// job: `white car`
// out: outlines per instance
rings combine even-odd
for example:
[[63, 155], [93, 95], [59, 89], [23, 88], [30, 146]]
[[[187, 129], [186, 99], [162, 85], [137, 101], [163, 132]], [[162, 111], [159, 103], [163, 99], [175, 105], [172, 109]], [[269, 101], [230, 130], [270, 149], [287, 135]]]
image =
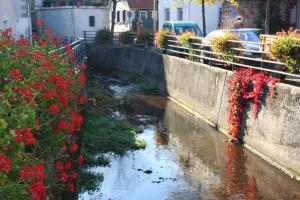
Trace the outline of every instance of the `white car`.
[[242, 42], [241, 43], [243, 47], [246, 51], [240, 53], [243, 55], [252, 56], [258, 55], [259, 53], [259, 45], [260, 39], [259, 34], [261, 30], [262, 29], [250, 28], [244, 28], [242, 29], [235, 29], [221, 30], [217, 30], [213, 31], [206, 36], [203, 40], [203, 44], [210, 45], [211, 43], [212, 38], [224, 35], [225, 32], [228, 31], [234, 33], [236, 33], [240, 38]]

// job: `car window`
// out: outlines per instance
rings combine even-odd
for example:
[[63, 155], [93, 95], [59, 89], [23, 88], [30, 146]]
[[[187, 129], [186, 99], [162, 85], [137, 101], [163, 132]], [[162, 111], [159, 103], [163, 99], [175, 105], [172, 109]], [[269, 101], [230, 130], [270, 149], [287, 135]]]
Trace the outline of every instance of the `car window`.
[[198, 26], [192, 25], [193, 26], [189, 25], [175, 25], [175, 34], [178, 35], [179, 35], [185, 32], [192, 32], [199, 36], [203, 35], [202, 34]]
[[242, 32], [237, 32], [237, 34], [241, 37], [239, 38], [243, 41], [255, 42], [259, 42], [260, 39], [259, 38], [258, 34], [256, 32], [248, 31], [244, 31]]
[[166, 24], [164, 24], [163, 27], [163, 29], [167, 29], [171, 31], [172, 31], [171, 28], [171, 26]]

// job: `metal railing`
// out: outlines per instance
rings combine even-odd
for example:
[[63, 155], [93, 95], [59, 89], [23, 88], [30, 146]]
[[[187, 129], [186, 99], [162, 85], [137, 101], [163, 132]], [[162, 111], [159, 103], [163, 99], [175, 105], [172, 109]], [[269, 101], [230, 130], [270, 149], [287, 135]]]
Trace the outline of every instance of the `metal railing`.
[[[83, 33], [85, 41], [88, 43], [93, 43], [97, 42], [97, 32], [95, 31], [84, 31]], [[121, 36], [122, 32], [114, 32], [112, 35], [112, 32], [109, 36], [108, 41], [113, 44], [116, 45], [121, 45], [122, 43], [121, 39], [120, 41], [120, 34]], [[139, 42], [137, 37], [138, 37], [136, 32], [130, 32], [130, 34], [131, 40], [130, 45], [142, 45]], [[153, 33], [149, 33], [148, 36], [149, 38], [146, 44], [148, 46], [154, 46], [154, 35]]]
[[[86, 54], [85, 43], [85, 39], [83, 38], [78, 38], [71, 43], [69, 43], [75, 57], [76, 63], [76, 64], [80, 64], [85, 62], [86, 60]], [[50, 52], [51, 53], [55, 53], [59, 54], [63, 56], [66, 54], [66, 45], [64, 44], [63, 46]]]
[[[274, 76], [286, 77], [286, 81], [296, 81], [300, 78], [300, 74], [295, 74], [289, 73], [285, 71], [287, 64], [271, 59], [268, 52], [262, 51], [266, 43], [253, 42], [239, 41], [230, 40], [229, 42], [236, 43], [240, 43], [242, 47], [240, 48], [232, 48], [233, 51], [238, 53], [231, 55], [226, 55], [221, 53], [217, 53], [211, 50], [211, 45], [207, 42], [203, 42], [204, 38], [196, 37], [191, 38], [188, 44], [188, 47], [180, 45], [179, 41], [178, 41], [176, 36], [169, 35], [166, 40], [166, 53], [174, 56], [186, 58], [197, 62], [208, 63], [212, 65], [216, 65], [220, 64], [233, 67], [241, 67], [250, 68], [261, 71], [267, 72]], [[247, 49], [242, 46], [246, 44], [255, 44], [260, 46], [260, 50], [255, 50]], [[220, 58], [221, 57], [231, 57], [235, 61], [227, 61]], [[294, 65], [293, 67], [299, 68], [300, 66]]]
[[[259, 42], [241, 41], [230, 40], [229, 42], [236, 43], [240, 43], [242, 47], [232, 49], [236, 54], [231, 55], [227, 55], [220, 53], [212, 51], [211, 47], [210, 42], [204, 41], [204, 38], [198, 37], [193, 37], [189, 39], [188, 47], [182, 46], [179, 42], [177, 36], [170, 35], [166, 37], [166, 48], [162, 50], [167, 54], [191, 60], [197, 62], [205, 63], [219, 67], [233, 69], [235, 67], [241, 67], [250, 68], [261, 71], [270, 73], [272, 76], [279, 77], [285, 77], [285, 82], [291, 82], [289, 81], [300, 83], [300, 74], [293, 74], [286, 71], [287, 64], [274, 60], [270, 58], [270, 52], [264, 51], [267, 43], [263, 42]], [[94, 43], [96, 39], [96, 31], [84, 31], [85, 40], [90, 43]], [[112, 44], [117, 45], [121, 45], [120, 38], [120, 33], [116, 33], [111, 36]], [[149, 41], [148, 45], [144, 45], [144, 49], [148, 47], [153, 48], [154, 46], [154, 34], [149, 34], [151, 39]], [[259, 50], [253, 50], [244, 48], [245, 44], [257, 45], [259, 48]], [[232, 57], [234, 61], [227, 61], [220, 58], [221, 57], [227, 57]], [[133, 38], [137, 37], [137, 33], [131, 33]], [[300, 67], [296, 65], [292, 67]]]

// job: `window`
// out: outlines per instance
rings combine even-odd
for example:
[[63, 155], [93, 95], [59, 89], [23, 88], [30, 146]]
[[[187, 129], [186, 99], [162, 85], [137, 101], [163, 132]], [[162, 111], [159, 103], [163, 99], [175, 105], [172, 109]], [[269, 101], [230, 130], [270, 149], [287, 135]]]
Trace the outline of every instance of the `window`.
[[141, 11], [140, 14], [140, 19], [142, 20], [146, 19], [147, 12], [143, 11]]
[[91, 27], [95, 27], [95, 16], [89, 16], [89, 26]]
[[148, 19], [152, 18], [152, 11], [148, 11], [147, 16], [148, 14], [147, 18], [148, 16]]
[[183, 19], [183, 9], [181, 8], [177, 8], [177, 19], [178, 21], [182, 21]]
[[122, 17], [122, 21], [125, 22], [126, 22], [126, 10], [124, 10], [122, 14], [123, 14]]
[[165, 24], [164, 26], [163, 24], [163, 29], [169, 29], [167, 30], [172, 31], [172, 27], [169, 25]]
[[117, 22], [120, 22], [120, 11], [117, 11], [117, 15], [116, 18]]
[[3, 29], [5, 30], [9, 28], [9, 25], [8, 20], [4, 19], [6, 20], [3, 20]]
[[137, 21], [139, 18], [139, 11], [135, 11], [135, 20]]
[[168, 9], [165, 9], [165, 21], [169, 21], [170, 19], [170, 9], [166, 8]]

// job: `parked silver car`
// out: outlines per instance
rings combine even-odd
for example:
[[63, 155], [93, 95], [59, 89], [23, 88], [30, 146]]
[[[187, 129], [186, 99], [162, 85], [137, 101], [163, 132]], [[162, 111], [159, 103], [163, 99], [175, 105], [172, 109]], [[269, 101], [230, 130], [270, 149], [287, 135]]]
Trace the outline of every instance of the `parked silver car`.
[[241, 43], [244, 48], [247, 51], [241, 52], [242, 55], [253, 56], [257, 55], [259, 52], [259, 46], [260, 36], [261, 29], [251, 28], [244, 28], [242, 29], [233, 29], [221, 30], [217, 30], [213, 31], [206, 36], [203, 40], [203, 43], [208, 45], [212, 44], [211, 43], [212, 38], [222, 36], [227, 31], [234, 33], [236, 33], [240, 38], [242, 42]]

